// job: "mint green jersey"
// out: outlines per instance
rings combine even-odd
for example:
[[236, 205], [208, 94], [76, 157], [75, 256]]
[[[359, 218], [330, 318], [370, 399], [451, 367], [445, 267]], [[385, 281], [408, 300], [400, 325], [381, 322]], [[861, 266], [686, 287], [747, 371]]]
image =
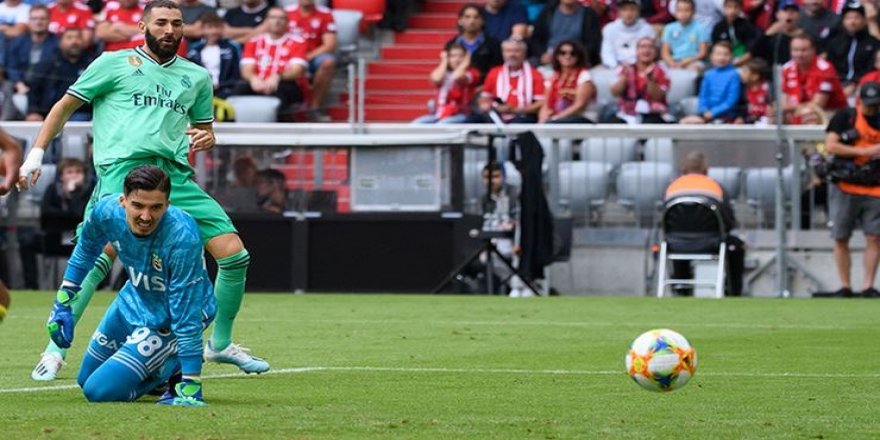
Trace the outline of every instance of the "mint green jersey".
[[190, 139], [185, 133], [190, 124], [213, 123], [213, 86], [209, 73], [203, 67], [177, 56], [161, 65], [139, 48], [106, 52], [93, 61], [74, 84], [68, 89], [67, 94], [93, 105], [94, 163], [96, 167], [111, 164], [123, 160], [159, 157], [186, 165]]

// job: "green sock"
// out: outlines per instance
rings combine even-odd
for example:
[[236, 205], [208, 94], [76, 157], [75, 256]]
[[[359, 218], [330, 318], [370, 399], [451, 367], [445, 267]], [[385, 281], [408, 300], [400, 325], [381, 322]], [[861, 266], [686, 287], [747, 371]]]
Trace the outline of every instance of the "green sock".
[[212, 349], [219, 351], [225, 349], [232, 341], [232, 332], [233, 322], [240, 308], [244, 294], [247, 270], [250, 262], [248, 250], [244, 249], [234, 255], [217, 260], [218, 270], [214, 287], [214, 291], [217, 302], [217, 310], [211, 340]]
[[[75, 321], [78, 322], [89, 303], [99, 283], [104, 280], [109, 273], [112, 267], [113, 259], [106, 254], [102, 253], [96, 261], [95, 265], [82, 282], [80, 291], [78, 293], [76, 298], [71, 304], [72, 311]], [[52, 352], [61, 354], [62, 358], [66, 358], [66, 350], [59, 347], [50, 340], [44, 352]]]

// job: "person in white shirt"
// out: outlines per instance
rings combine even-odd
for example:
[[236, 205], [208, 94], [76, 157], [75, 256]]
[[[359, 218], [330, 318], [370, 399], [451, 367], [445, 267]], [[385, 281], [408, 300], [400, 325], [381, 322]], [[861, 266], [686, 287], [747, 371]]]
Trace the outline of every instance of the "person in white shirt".
[[636, 47], [639, 40], [646, 37], [653, 39], [655, 32], [651, 25], [644, 20], [640, 18], [640, 4], [635, 0], [619, 0], [618, 5], [618, 18], [604, 27], [602, 31], [601, 60], [602, 64], [610, 69], [616, 68], [619, 64], [633, 64], [636, 59]]

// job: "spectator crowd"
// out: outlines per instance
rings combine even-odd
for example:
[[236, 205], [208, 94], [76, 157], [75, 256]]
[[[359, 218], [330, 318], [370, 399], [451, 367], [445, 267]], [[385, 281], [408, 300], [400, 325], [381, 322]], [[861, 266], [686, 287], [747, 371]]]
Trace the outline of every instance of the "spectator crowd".
[[[570, 123], [596, 122], [609, 123], [774, 124], [779, 109], [785, 124], [811, 124], [855, 102], [860, 83], [880, 79], [878, 0], [714, 0], [489, 0], [463, 6], [458, 15], [458, 35], [446, 44], [430, 80], [436, 89], [434, 112], [415, 120], [419, 123], [488, 122], [493, 111], [503, 122]], [[693, 95], [673, 103], [667, 98], [675, 81], [686, 82]], [[777, 64], [781, 73], [781, 95], [778, 103], [773, 99], [772, 72]], [[600, 100], [601, 92], [610, 91], [610, 97]]]
[[[222, 1], [178, 0], [184, 19], [184, 38], [177, 53], [206, 68], [213, 79], [216, 98], [223, 99], [233, 95], [259, 95], [276, 96], [280, 99], [279, 120], [329, 120], [322, 109], [335, 70], [336, 26], [330, 9], [312, 0], [285, 1], [286, 7], [274, 6], [266, 0], [234, 0]], [[144, 43], [144, 38], [138, 27], [144, 8], [144, 0], [91, 0], [87, 3], [70, 0], [60, 0], [46, 4], [39, 0], [4, 0], [0, 5], [0, 58], [3, 74], [3, 118], [40, 121], [91, 61], [103, 52], [134, 48]], [[90, 109], [86, 107], [74, 116], [75, 120], [90, 120]]]

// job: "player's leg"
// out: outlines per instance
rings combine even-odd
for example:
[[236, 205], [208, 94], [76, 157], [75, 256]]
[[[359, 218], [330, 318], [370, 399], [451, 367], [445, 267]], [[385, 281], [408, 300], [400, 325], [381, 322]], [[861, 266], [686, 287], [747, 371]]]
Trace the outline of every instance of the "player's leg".
[[191, 179], [189, 171], [182, 172], [175, 164], [169, 162], [163, 168], [172, 178], [171, 204], [194, 216], [207, 251], [217, 260], [218, 269], [214, 284], [214, 291], [217, 302], [217, 312], [212, 335], [206, 347], [205, 358], [209, 361], [234, 364], [247, 373], [261, 373], [269, 370], [269, 364], [264, 360], [249, 354], [246, 349], [232, 343], [232, 334], [233, 324], [241, 305], [244, 295], [247, 270], [250, 263], [250, 257], [229, 217], [220, 205]]
[[131, 333], [132, 329], [118, 310], [115, 300], [107, 310], [97, 328], [92, 335], [84, 355], [77, 378], [77, 382], [81, 388], [93, 373], [122, 347]]
[[137, 328], [127, 339], [124, 345], [89, 375], [82, 386], [84, 395], [92, 402], [129, 401], [135, 400], [169, 379], [170, 373], [166, 366], [168, 359], [176, 352], [176, 340], [169, 331], [158, 331], [146, 328]]

